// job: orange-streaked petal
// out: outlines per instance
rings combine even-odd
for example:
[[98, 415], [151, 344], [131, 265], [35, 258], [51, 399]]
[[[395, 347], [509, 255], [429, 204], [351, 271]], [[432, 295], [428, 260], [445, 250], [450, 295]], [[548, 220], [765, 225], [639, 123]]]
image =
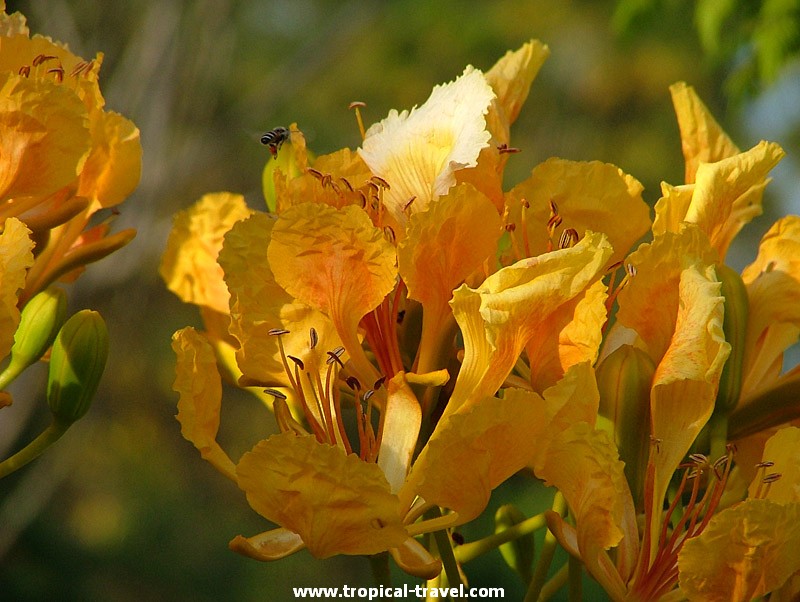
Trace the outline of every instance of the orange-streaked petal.
[[463, 285], [455, 291], [451, 305], [463, 335], [465, 344], [464, 359], [453, 393], [445, 411], [445, 415], [471, 400], [478, 400], [494, 394], [506, 378], [526, 344], [540, 332], [548, 330], [547, 323], [562, 305], [581, 295], [585, 289], [601, 277], [612, 251], [605, 235], [588, 232], [575, 246], [520, 261], [493, 274], [476, 290]]
[[193, 328], [185, 328], [173, 334], [172, 347], [176, 355], [176, 378], [172, 389], [180, 394], [177, 418], [181, 425], [181, 434], [200, 451], [202, 457], [211, 463], [216, 469], [229, 478], [236, 481], [235, 468], [233, 462], [216, 441], [220, 420], [220, 411], [222, 396], [222, 386], [213, 348], [204, 337]]
[[22, 222], [15, 218], [8, 218], [5, 222], [3, 229], [0, 233], [0, 359], [5, 357], [9, 354], [14, 342], [14, 336], [20, 321], [20, 310], [18, 306], [18, 295], [24, 287], [27, 273], [34, 261], [33, 252], [34, 244], [30, 237], [30, 231]]
[[[751, 498], [760, 493], [759, 497], [783, 504], [800, 502], [800, 428], [792, 426], [780, 429], [766, 441], [762, 461], [775, 463], [763, 472], [759, 471], [756, 477], [750, 485], [748, 492]], [[762, 482], [762, 478], [769, 474], [780, 474], [780, 479], [767, 485]]]
[[405, 206], [414, 198], [409, 210], [411, 213], [425, 210], [431, 201], [447, 192], [456, 182], [455, 172], [459, 169], [475, 166], [481, 149], [488, 145], [491, 135], [486, 129], [485, 117], [494, 93], [481, 72], [470, 66], [453, 82], [437, 86], [424, 104], [409, 111], [398, 112], [393, 109], [385, 119], [369, 128], [359, 153], [374, 174], [386, 180], [392, 188], [385, 191], [384, 204], [389, 215], [401, 232], [406, 222]]
[[277, 283], [292, 296], [329, 316], [333, 322], [362, 382], [373, 382], [380, 377], [365, 355], [358, 339], [358, 324], [362, 317], [377, 307], [394, 287], [397, 273], [395, 249], [372, 223], [366, 213], [359, 207], [349, 206], [339, 210], [323, 205], [306, 203], [286, 209], [273, 228], [268, 250], [269, 263]]
[[681, 144], [685, 162], [685, 183], [690, 184], [695, 181], [695, 175], [700, 163], [713, 163], [732, 156], [740, 152], [738, 148], [718, 124], [708, 109], [696, 93], [693, 87], [688, 85], [684, 82], [678, 82], [669, 87], [681, 134]]
[[[254, 213], [250, 217], [235, 224], [225, 236], [219, 259], [231, 297], [231, 319], [230, 332], [239, 342], [237, 362], [244, 376], [240, 385], [282, 386], [289, 385], [282, 361], [277, 337], [270, 334], [271, 329], [284, 329], [290, 331], [280, 337], [286, 354], [299, 358], [308, 368], [316, 364], [324, 381], [326, 368], [324, 362], [319, 362], [320, 354], [342, 345], [330, 319], [320, 312], [294, 299], [276, 283], [267, 257], [269, 244], [275, 220], [264, 213]], [[317, 331], [318, 350], [310, 349], [310, 329]]]
[[225, 233], [238, 221], [253, 213], [246, 205], [241, 195], [223, 192], [206, 194], [191, 207], [178, 213], [174, 218], [174, 222], [160, 266], [160, 273], [170, 290], [185, 302], [207, 307], [226, 315], [229, 311], [229, 294], [223, 278], [223, 271], [216, 259], [222, 246]]
[[716, 602], [748, 602], [782, 586], [790, 576], [800, 569], [800, 503], [779, 504], [766, 499], [744, 501], [715, 515], [699, 536], [689, 540], [682, 546], [678, 561], [681, 591], [693, 601]]
[[618, 296], [619, 309], [617, 313], [618, 322], [637, 333], [654, 362], [658, 363], [668, 347], [674, 331], [679, 302], [679, 285], [681, 274], [686, 267], [696, 264], [709, 265], [715, 262], [716, 254], [710, 247], [706, 236], [695, 226], [683, 226], [678, 233], [669, 233], [656, 237], [652, 243], [643, 244], [625, 260], [635, 270], [635, 274]]
[[237, 536], [228, 544], [230, 549], [242, 555], [261, 561], [273, 561], [283, 558], [303, 549], [305, 545], [299, 535], [283, 528], [277, 528], [251, 537]]
[[607, 311], [605, 303], [607, 298], [607, 286], [601, 281], [597, 281], [586, 289], [584, 293], [558, 310], [543, 327], [550, 330], [530, 340], [526, 347], [526, 351], [531, 371], [530, 383], [534, 390], [541, 391], [555, 384], [572, 365], [588, 361], [592, 363], [597, 359], [600, 345], [603, 339], [602, 328], [607, 318]]
[[341, 448], [319, 443], [312, 435], [299, 437], [289, 432], [262, 441], [242, 457], [236, 468], [239, 485], [245, 492], [252, 508], [267, 519], [298, 534], [314, 556], [323, 558], [338, 554], [375, 554], [403, 544], [408, 537], [400, 519], [398, 498], [390, 493], [389, 486], [380, 468], [375, 464], [364, 462], [355, 455], [347, 455]]
[[452, 311], [448, 304], [455, 289], [493, 253], [502, 231], [502, 221], [492, 203], [480, 192], [467, 183], [453, 189], [425, 211], [412, 215], [408, 224], [407, 235], [398, 248], [399, 271], [408, 289], [409, 297], [420, 302], [424, 308], [418, 370], [425, 372], [444, 367], [436, 363], [444, 337], [452, 338]]
[[797, 342], [800, 331], [800, 217], [791, 215], [779, 219], [762, 238], [756, 260], [742, 272], [742, 277], [748, 289], [749, 306], [743, 388], [743, 395], [767, 384], [778, 376], [782, 368], [783, 352], [791, 345]]
[[767, 174], [781, 160], [785, 153], [778, 144], [762, 141], [751, 149], [742, 153], [715, 163], [703, 163], [698, 166], [693, 197], [685, 218], [687, 222], [698, 224], [708, 236], [712, 246], [718, 251], [720, 260], [724, 260], [730, 243], [743, 226], [762, 213], [762, 201], [763, 191], [768, 181]]
[[94, 111], [91, 115], [90, 131], [92, 138], [92, 149], [80, 175], [77, 195], [90, 199], [96, 204], [94, 209], [111, 207], [120, 203], [131, 194], [139, 183], [142, 166], [142, 150], [139, 131], [133, 122], [114, 112]]
[[650, 210], [641, 197], [643, 186], [637, 180], [613, 165], [599, 162], [580, 162], [551, 158], [533, 169], [530, 177], [513, 188], [506, 197], [510, 221], [516, 224], [519, 233], [522, 227], [521, 204], [524, 199], [530, 204], [525, 217], [531, 256], [547, 251], [549, 242], [548, 223], [551, 213], [550, 201], [554, 202], [562, 219], [561, 225], [555, 229], [553, 245], [557, 246], [561, 233], [568, 228], [576, 229], [580, 238], [588, 231], [604, 232], [615, 251], [609, 261], [613, 263], [622, 260], [630, 248], [650, 227]]
[[724, 299], [720, 293], [720, 285], [711, 266], [702, 270], [692, 265], [680, 274], [679, 299], [674, 333], [665, 354], [656, 367], [650, 399], [652, 436], [660, 442], [650, 457], [655, 466], [655, 477], [652, 518], [654, 522], [651, 526], [655, 532], [669, 481], [712, 413], [722, 368], [730, 352], [730, 344], [726, 342], [722, 328]]
[[504, 169], [509, 156], [508, 152], [504, 152], [503, 145], [507, 148], [510, 144], [510, 127], [517, 118], [529, 92], [532, 83], [549, 53], [548, 47], [537, 40], [531, 40], [515, 51], [508, 51], [484, 76], [497, 97], [491, 102], [486, 119], [487, 128], [492, 136], [490, 144], [481, 150], [477, 164], [474, 168], [461, 170], [456, 173], [458, 182], [469, 182], [486, 195], [501, 213], [503, 209], [503, 181]]

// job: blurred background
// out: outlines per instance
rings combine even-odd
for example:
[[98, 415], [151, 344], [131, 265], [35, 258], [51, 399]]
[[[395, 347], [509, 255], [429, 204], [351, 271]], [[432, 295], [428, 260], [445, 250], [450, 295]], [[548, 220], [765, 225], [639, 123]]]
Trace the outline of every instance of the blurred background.
[[[296, 121], [317, 155], [360, 144], [349, 102], [365, 101], [365, 122], [380, 121], [391, 108], [404, 109], [425, 101], [434, 85], [454, 79], [468, 63], [487, 70], [503, 53], [537, 37], [552, 50], [512, 131], [512, 144], [523, 150], [508, 161], [506, 188], [524, 179], [535, 165], [551, 156], [612, 162], [644, 183], [647, 202], [656, 202], [661, 181], [683, 182], [683, 160], [668, 85], [682, 79], [693, 85], [737, 144], [746, 149], [763, 139], [778, 141], [788, 153], [767, 190], [766, 211], [740, 237], [729, 262], [741, 268], [754, 258], [756, 242], [778, 215], [800, 212], [800, 64], [798, 60], [798, 2], [729, 2], [730, 14], [714, 14], [714, 3], [684, 0], [570, 1], [396, 0], [32, 0], [7, 3], [27, 16], [31, 31], [62, 41], [83, 58], [105, 53], [100, 84], [109, 108], [130, 118], [140, 127], [144, 155], [143, 176], [137, 191], [122, 205], [117, 228], [137, 227], [139, 236], [126, 248], [92, 267], [69, 289], [71, 309], [94, 308], [104, 315], [111, 335], [110, 363], [93, 407], [44, 457], [0, 483], [0, 598], [4, 600], [291, 600], [291, 586], [372, 585], [368, 561], [360, 557], [315, 561], [306, 551], [274, 564], [261, 564], [227, 551], [227, 542], [237, 534], [252, 535], [268, 528], [235, 487], [211, 468], [181, 436], [176, 414], [170, 334], [186, 325], [200, 325], [198, 314], [167, 292], [156, 271], [174, 215], [208, 191], [243, 192], [253, 208], [262, 209], [261, 170], [270, 155], [257, 139], [264, 131]], [[15, 392], [15, 404], [0, 415], [0, 456], [5, 457], [40, 432], [49, 419], [42, 392], [47, 373], [31, 371]], [[275, 429], [271, 416], [253, 399], [227, 390], [220, 441], [234, 459]], [[530, 516], [550, 503], [521, 475], [497, 491], [484, 520], [461, 530], [467, 541], [489, 533], [495, 507], [512, 500]], [[508, 586], [507, 599], [522, 598], [521, 582], [495, 553], [465, 567], [471, 586]], [[766, 4], [788, 7], [787, 14], [763, 15]]]

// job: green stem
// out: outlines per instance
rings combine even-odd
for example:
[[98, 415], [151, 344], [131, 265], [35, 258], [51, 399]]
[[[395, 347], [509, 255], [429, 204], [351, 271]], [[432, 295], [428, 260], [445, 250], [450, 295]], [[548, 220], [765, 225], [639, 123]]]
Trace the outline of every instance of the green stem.
[[455, 556], [459, 563], [463, 564], [472, 560], [507, 543], [534, 532], [546, 526], [544, 513], [529, 518], [511, 527], [500, 532], [486, 537], [477, 541], [468, 543], [458, 547], [455, 551]]
[[369, 556], [370, 565], [375, 583], [387, 587], [391, 587], [391, 576], [389, 566], [389, 555], [387, 551]]
[[[545, 535], [544, 543], [538, 560], [536, 566], [535, 571], [526, 595], [524, 602], [534, 602], [538, 600], [547, 577], [549, 570], [557, 545], [557, 541], [554, 535], [548, 530]], [[566, 502], [561, 492], [556, 492], [552, 506], [552, 510], [563, 516], [566, 510]]]
[[458, 588], [462, 582], [458, 564], [455, 557], [450, 536], [447, 530], [445, 529], [434, 532], [434, 538], [443, 567], [450, 587]]
[[64, 434], [70, 425], [55, 421], [50, 425], [31, 442], [25, 447], [12, 456], [0, 463], [0, 479], [14, 472], [36, 458]]

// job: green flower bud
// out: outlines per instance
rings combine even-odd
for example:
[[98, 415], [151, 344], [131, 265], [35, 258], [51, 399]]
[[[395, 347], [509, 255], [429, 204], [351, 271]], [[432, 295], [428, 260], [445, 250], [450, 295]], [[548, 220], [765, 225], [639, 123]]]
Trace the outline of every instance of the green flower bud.
[[0, 389], [3, 389], [28, 367], [39, 360], [51, 345], [66, 318], [67, 306], [66, 294], [62, 289], [51, 287], [35, 296], [26, 304], [21, 313], [19, 325], [14, 336], [14, 343], [11, 350], [10, 362], [0, 377]]
[[[529, 583], [532, 577], [532, 567], [535, 555], [534, 533], [528, 533], [508, 543], [500, 545], [499, 549], [506, 563], [520, 575], [525, 583]], [[511, 504], [500, 506], [495, 515], [495, 533], [500, 533], [526, 520], [526, 516], [515, 506]]]
[[721, 293], [725, 300], [723, 326], [726, 341], [731, 345], [731, 351], [722, 371], [715, 406], [715, 413], [726, 415], [735, 408], [738, 403], [741, 391], [743, 372], [743, 365], [749, 308], [749, 301], [747, 291], [740, 275], [734, 270], [726, 265], [722, 264], [716, 266], [716, 274], [721, 283]]
[[104, 369], [108, 353], [108, 335], [105, 323], [99, 313], [89, 310], [82, 310], [70, 317], [58, 333], [51, 353], [47, 392], [47, 400], [56, 421], [66, 424], [70, 424], [81, 418], [88, 410], [95, 394]]
[[645, 466], [648, 460], [650, 444], [650, 393], [655, 366], [649, 355], [640, 349], [629, 345], [623, 345], [607, 356], [597, 368], [596, 373], [598, 387], [600, 394], [600, 414], [614, 423], [614, 437], [621, 458], [625, 463], [625, 473], [637, 508], [643, 503]]

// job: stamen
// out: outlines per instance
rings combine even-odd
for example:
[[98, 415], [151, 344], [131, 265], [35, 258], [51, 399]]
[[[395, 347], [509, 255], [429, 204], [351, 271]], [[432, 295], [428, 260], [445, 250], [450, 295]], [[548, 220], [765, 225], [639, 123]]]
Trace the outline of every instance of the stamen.
[[274, 398], [279, 399], [286, 400], [287, 396], [281, 392], [275, 389], [267, 388], [263, 390], [265, 393], [273, 396]]
[[517, 239], [515, 235], [516, 228], [516, 224], [512, 222], [513, 223], [507, 223], [504, 227], [504, 229], [509, 235], [510, 240], [512, 244], [512, 248], [514, 252], [514, 261], [520, 261], [524, 257], [521, 252]]
[[316, 331], [315, 328], [311, 327], [309, 332], [310, 338], [310, 348], [311, 350], [315, 349], [316, 346], [318, 342], [318, 336]]
[[530, 203], [524, 198], [520, 200], [521, 210], [521, 225], [523, 241], [523, 246], [525, 254], [525, 257], [531, 257], [527, 223], [527, 213], [530, 207]]
[[288, 355], [288, 359], [292, 360], [295, 364], [301, 370], [305, 370], [305, 366], [303, 361], [301, 359], [294, 356]]
[[25, 77], [29, 77], [31, 68], [29, 65], [24, 65], [20, 67], [18, 71], [18, 75]]
[[370, 179], [370, 181], [380, 188], [388, 190], [391, 188], [388, 182], [384, 179], [378, 176], [373, 175]]
[[35, 67], [37, 67], [45, 62], [52, 60], [57, 59], [57, 56], [53, 55], [49, 55], [39, 54], [33, 59], [32, 64]]
[[403, 212], [405, 212], [410, 208], [412, 204], [416, 199], [418, 197], [414, 196], [409, 200], [406, 203], [403, 207]]
[[498, 144], [497, 149], [500, 154], [515, 154], [521, 152], [521, 149], [514, 147], [510, 147], [507, 143], [503, 143], [499, 145]]
[[386, 376], [382, 376], [377, 380], [373, 386], [373, 390], [379, 390], [386, 380]]
[[56, 68], [49, 69], [46, 73], [51, 73], [55, 75], [55, 78], [59, 84], [63, 82], [64, 74], [64, 69], [60, 67], [54, 67]]
[[355, 113], [360, 133], [363, 141], [365, 138], [365, 130], [360, 110], [361, 107], [366, 107], [366, 103], [359, 101], [354, 101], [349, 104], [348, 108], [355, 111]]
[[345, 379], [346, 383], [351, 390], [357, 392], [361, 390], [361, 386], [359, 380], [354, 376], [350, 376]]
[[268, 331], [269, 336], [279, 336], [287, 334], [291, 334], [289, 330], [277, 328], [273, 328]]

